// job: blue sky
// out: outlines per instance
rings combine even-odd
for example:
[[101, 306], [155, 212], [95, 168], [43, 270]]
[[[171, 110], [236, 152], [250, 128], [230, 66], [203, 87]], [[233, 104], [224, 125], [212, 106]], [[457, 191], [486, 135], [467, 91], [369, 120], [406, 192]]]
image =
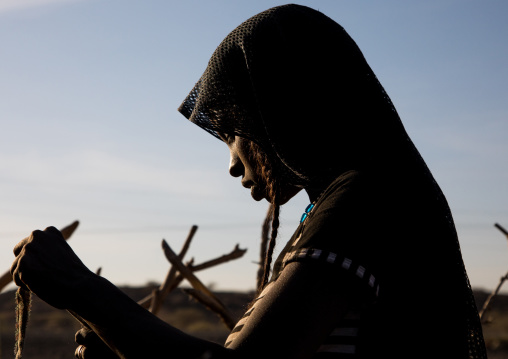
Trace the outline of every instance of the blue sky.
[[[136, 0], [2, 0], [0, 10], [0, 261], [7, 271], [12, 261], [12, 247], [33, 230], [51, 225], [62, 227], [76, 219], [82, 223], [69, 243], [92, 271], [101, 266], [103, 275], [115, 283], [136, 285], [163, 279], [169, 266], [159, 246], [164, 237], [177, 252], [192, 224], [200, 226], [188, 255], [198, 263], [230, 251], [237, 243], [248, 251], [244, 258], [199, 274], [203, 282], [219, 289], [249, 290], [254, 287], [260, 228], [267, 204], [252, 201], [249, 192], [227, 173], [229, 155], [226, 146], [184, 119], [176, 109], [203, 71], [213, 50], [232, 29], [254, 14], [284, 2], [264, 0], [168, 1]], [[473, 286], [491, 290], [508, 270], [508, 247], [504, 236], [493, 225], [497, 222], [508, 228], [508, 145], [506, 139], [508, 132], [508, 21], [507, 1], [432, 0], [428, 1], [318, 0], [296, 2], [318, 9], [341, 24], [356, 41], [394, 103], [408, 131], [446, 195], [455, 218], [466, 266]], [[283, 208], [279, 250], [290, 236], [308, 200], [303, 193]]]

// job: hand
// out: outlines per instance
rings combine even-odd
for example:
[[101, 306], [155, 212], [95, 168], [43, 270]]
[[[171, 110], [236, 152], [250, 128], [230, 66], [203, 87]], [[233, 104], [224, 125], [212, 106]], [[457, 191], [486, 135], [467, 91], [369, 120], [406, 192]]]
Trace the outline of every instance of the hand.
[[118, 357], [100, 338], [96, 333], [91, 330], [86, 328], [83, 328], [76, 333], [75, 338], [76, 343], [80, 344], [77, 348], [75, 352], [75, 356], [79, 359], [117, 359]]
[[15, 260], [11, 267], [11, 272], [14, 281], [17, 285], [33, 292], [40, 298], [56, 308], [63, 309], [72, 308], [75, 301], [82, 301], [86, 299], [80, 296], [80, 284], [88, 278], [95, 276], [81, 261], [66, 242], [60, 232], [55, 227], [48, 227], [43, 231], [37, 230], [17, 244], [14, 249]]

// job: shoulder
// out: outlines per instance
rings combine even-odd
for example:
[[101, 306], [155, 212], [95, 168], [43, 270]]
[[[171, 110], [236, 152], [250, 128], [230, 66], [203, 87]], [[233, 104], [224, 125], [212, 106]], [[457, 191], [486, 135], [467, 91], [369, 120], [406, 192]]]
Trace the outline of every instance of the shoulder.
[[[375, 191], [369, 183], [373, 182], [363, 174], [356, 171], [349, 171], [336, 178], [323, 193], [295, 234], [292, 241], [288, 244], [283, 255], [289, 256], [298, 253], [329, 253], [333, 256], [355, 259], [363, 259], [373, 246], [371, 242], [375, 237], [372, 232], [378, 217], [378, 201], [372, 198]], [[307, 255], [301, 255], [302, 260]]]
[[306, 223], [306, 230], [316, 231], [323, 226], [331, 224], [335, 226], [344, 226], [360, 219], [372, 212], [378, 204], [376, 190], [375, 181], [366, 174], [356, 171], [348, 171], [335, 179], [327, 188], [316, 203], [314, 208]]
[[287, 264], [295, 262], [305, 263], [305, 268], [312, 268], [326, 273], [337, 278], [350, 278], [371, 293], [377, 294], [377, 281], [371, 265], [375, 247], [372, 242], [376, 239], [371, 230], [374, 227], [362, 223], [371, 223], [374, 216], [374, 205], [369, 204], [372, 190], [367, 177], [362, 173], [355, 171], [349, 171], [336, 178], [323, 193], [314, 207], [280, 255], [274, 268], [275, 278]]
[[368, 265], [375, 253], [377, 238], [375, 231], [379, 228], [380, 222], [385, 215], [382, 209], [382, 200], [380, 200], [374, 180], [365, 174], [357, 171], [349, 171], [336, 178], [323, 193], [313, 209], [297, 232], [289, 252], [297, 253], [307, 250], [317, 250], [321, 253], [329, 253], [332, 257], [349, 259]]

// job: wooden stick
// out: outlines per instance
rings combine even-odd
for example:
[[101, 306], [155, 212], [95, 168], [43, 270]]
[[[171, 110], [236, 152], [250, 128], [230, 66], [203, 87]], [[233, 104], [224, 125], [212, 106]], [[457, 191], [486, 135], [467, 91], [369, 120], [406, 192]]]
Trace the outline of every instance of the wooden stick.
[[[487, 311], [490, 303], [493, 298], [497, 295], [505, 281], [508, 280], [508, 273], [501, 277], [497, 287], [496, 288], [486, 299], [480, 312], [479, 313], [480, 320], [484, 321], [483, 317]], [[500, 230], [507, 238], [508, 240], [508, 231], [499, 224], [495, 222], [494, 226]]]
[[187, 252], [191, 242], [198, 228], [198, 226], [197, 225], [193, 225], [191, 228], [189, 233], [179, 254], [179, 258], [181, 259], [185, 256]]
[[[193, 272], [201, 271], [226, 262], [239, 258], [243, 256], [247, 250], [245, 249], [240, 249], [238, 243], [233, 250], [228, 254], [223, 255], [214, 259], [210, 260], [194, 266], [192, 262], [186, 265]], [[171, 290], [175, 288], [185, 279], [183, 275], [179, 274], [176, 278], [172, 287]]]
[[77, 221], [75, 221], [69, 225], [61, 229], [60, 231], [65, 240], [67, 240], [70, 238], [77, 228], [79, 224], [79, 221], [75, 220]]
[[[164, 299], [166, 298], [170, 291], [172, 282], [173, 282], [177, 274], [177, 270], [175, 266], [171, 266], [171, 267], [166, 277], [165, 281], [161, 284], [160, 288], [152, 293], [152, 297], [150, 310], [153, 314], [157, 314], [161, 306]], [[198, 227], [194, 224], [191, 228], [189, 233], [180, 252], [178, 256], [182, 261], [187, 252], [191, 242], [196, 232]]]
[[501, 287], [506, 280], [508, 280], [508, 272], [505, 276], [501, 277], [500, 281], [498, 285], [494, 291], [489, 295], [485, 301], [481, 311], [480, 310], [479, 316], [482, 321], [484, 315], [486, 312], [491, 301], [498, 293], [501, 288]]
[[226, 308], [218, 298], [195, 276], [190, 269], [185, 266], [178, 257], [172, 250], [165, 240], [163, 240], [162, 245], [166, 258], [171, 262], [186, 279], [190, 282], [194, 289], [201, 291], [204, 295], [208, 296], [208, 300], [210, 301], [210, 308], [220, 314], [221, 318], [225, 318], [225, 323], [233, 322], [232, 316], [231, 316]]
[[[155, 289], [149, 294], [143, 298], [139, 300], [138, 301], [137, 303], [146, 309], [150, 309], [152, 303], [154, 292], [156, 292], [160, 289]], [[175, 276], [175, 280], [172, 281], [168, 287], [168, 294], [174, 290], [181, 282], [184, 278], [180, 275], [176, 275], [178, 276]], [[192, 263], [193, 259], [186, 264], [187, 267], [189, 267], [189, 263]]]
[[508, 240], [508, 231], [500, 225], [497, 223], [495, 223], [494, 226], [500, 230], [507, 238]]
[[247, 250], [239, 248], [239, 244], [237, 244], [231, 252], [211, 260], [207, 261], [195, 266], [191, 264], [189, 268], [192, 272], [194, 272], [206, 269], [241, 257], [244, 255]]
[[166, 257], [171, 264], [176, 267], [181, 274], [188, 280], [195, 289], [200, 290], [209, 295], [214, 296], [201, 281], [193, 274], [191, 270], [184, 265], [178, 257], [173, 251], [165, 240], [163, 240], [162, 243], [163, 250]]
[[[247, 250], [245, 249], [240, 249], [238, 243], [233, 250], [233, 251], [228, 254], [223, 255], [219, 257], [202, 263], [195, 266], [191, 263], [188, 263], [186, 266], [193, 272], [201, 271], [226, 262], [239, 258], [243, 256]], [[174, 290], [185, 278], [181, 273], [175, 279], [170, 289], [170, 291]]]
[[1, 292], [3, 288], [12, 282], [13, 278], [9, 270], [7, 272], [3, 274], [0, 278], [0, 290]]
[[[79, 225], [79, 221], [74, 221], [74, 222], [60, 230], [65, 240], [68, 240], [72, 235], [78, 226]], [[13, 279], [11, 274], [9, 270], [0, 277], [0, 292], [2, 291], [4, 287], [11, 283]]]
[[[238, 243], [233, 250], [228, 254], [223, 255], [214, 259], [207, 261], [197, 265], [193, 265], [191, 260], [186, 266], [186, 267], [193, 272], [195, 272], [209, 268], [241, 257], [246, 253], [247, 249], [240, 249]], [[175, 289], [184, 279], [183, 275], [179, 274], [171, 284], [168, 290], [168, 293]], [[138, 304], [148, 309], [150, 305], [152, 298], [151, 294], [138, 301]]]
[[216, 300], [210, 300], [210, 298], [202, 292], [198, 290], [190, 288], [186, 288], [188, 289], [183, 289], [183, 291], [214, 312], [217, 313], [226, 326], [231, 330], [233, 329], [236, 324], [232, 319], [229, 313], [223, 311], [223, 307], [216, 305]]

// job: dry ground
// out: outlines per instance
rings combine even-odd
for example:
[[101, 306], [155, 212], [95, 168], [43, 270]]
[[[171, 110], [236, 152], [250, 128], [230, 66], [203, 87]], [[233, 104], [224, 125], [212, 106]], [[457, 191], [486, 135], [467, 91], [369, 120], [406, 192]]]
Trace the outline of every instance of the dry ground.
[[[31, 316], [28, 328], [23, 359], [72, 359], [74, 351], [77, 346], [74, 342], [74, 333], [81, 328], [79, 323], [66, 312], [54, 309], [38, 299], [34, 297]], [[189, 299], [187, 295], [178, 289], [170, 294], [160, 313], [161, 318], [179, 329], [199, 337], [218, 342], [223, 343], [228, 334], [228, 330], [215, 314], [208, 311], [201, 305]], [[484, 335], [489, 351], [489, 359], [508, 359], [508, 295], [499, 295], [491, 303], [491, 309], [488, 314], [491, 319], [490, 323], [484, 325]], [[13, 358], [14, 329], [14, 291], [10, 291], [0, 294], [0, 359], [8, 359]], [[218, 293], [221, 300], [234, 314], [238, 319], [243, 313], [247, 304], [252, 298], [252, 293]], [[151, 287], [136, 288], [122, 287], [124, 291], [135, 300], [141, 299], [151, 291]], [[478, 306], [482, 306], [488, 293], [481, 291], [475, 291]]]

